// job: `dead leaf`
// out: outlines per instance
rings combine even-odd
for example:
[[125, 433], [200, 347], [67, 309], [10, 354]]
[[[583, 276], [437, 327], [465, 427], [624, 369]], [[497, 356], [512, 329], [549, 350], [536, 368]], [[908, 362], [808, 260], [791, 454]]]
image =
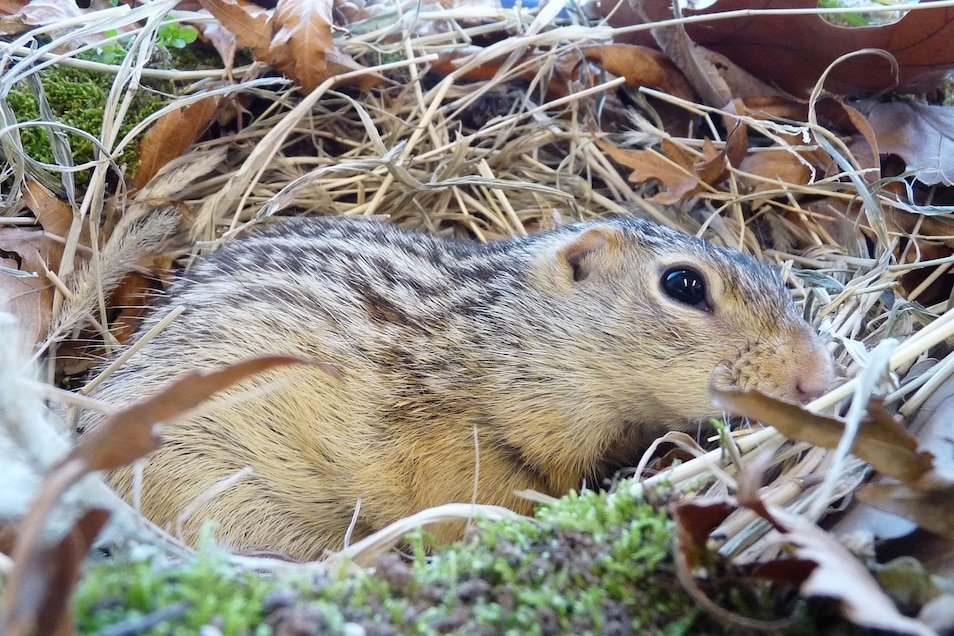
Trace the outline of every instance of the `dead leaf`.
[[683, 25], [677, 25], [670, 28], [653, 29], [652, 34], [657, 44], [681, 71], [704, 103], [720, 108], [731, 102], [733, 95], [732, 90], [716, 68], [705, 54], [705, 50], [689, 39]]
[[83, 12], [73, 0], [32, 0], [18, 12], [23, 16], [26, 23], [32, 26], [42, 26], [51, 25], [69, 18], [81, 16]]
[[[45, 275], [44, 264], [50, 262], [51, 242], [43, 236], [42, 232], [16, 228], [5, 227], [0, 229], [0, 265], [11, 271], [0, 270], [0, 309], [12, 313], [17, 319], [25, 336], [32, 342], [38, 342], [46, 336], [51, 323], [54, 288]], [[58, 263], [51, 263], [50, 270], [56, 269]]]
[[[175, 417], [196, 406], [216, 392], [249, 376], [278, 366], [307, 362], [290, 356], [267, 356], [246, 360], [211, 371], [192, 371], [181, 376], [150, 397], [113, 414], [79, 441], [68, 454], [50, 469], [21, 525], [13, 556], [14, 569], [10, 585], [3, 597], [4, 634], [26, 634], [34, 632], [34, 627], [52, 626], [39, 621], [59, 621], [60, 615], [47, 599], [48, 586], [35, 583], [37, 576], [49, 578], [43, 571], [48, 567], [39, 559], [42, 531], [46, 518], [66, 490], [91, 471], [116, 469], [138, 459], [159, 446], [154, 424]], [[79, 523], [80, 536], [68, 535], [60, 544], [55, 562], [62, 569], [53, 571], [63, 583], [63, 573], [75, 572], [72, 557], [84, 554], [107, 517], [90, 510]], [[340, 380], [341, 374], [335, 367], [318, 363], [324, 371]], [[68, 601], [68, 593], [64, 599], [53, 597], [57, 603]], [[38, 633], [57, 633], [41, 629]], [[37, 613], [50, 610], [49, 616]]]
[[[868, 407], [868, 417], [862, 424], [850, 451], [863, 459], [882, 475], [893, 477], [907, 483], [915, 483], [932, 470], [932, 453], [917, 451], [917, 440], [906, 431], [901, 424], [884, 409], [880, 401], [872, 400]], [[718, 403], [734, 413], [752, 418], [774, 427], [788, 437], [826, 448], [835, 448], [844, 434], [844, 421], [813, 413], [800, 405], [764, 395], [756, 391], [726, 391], [710, 385], [710, 392]]]
[[0, 35], [15, 35], [21, 33], [30, 29], [30, 25], [26, 21], [24, 17], [20, 14], [9, 15], [11, 16], [0, 15]]
[[45, 231], [60, 237], [66, 237], [73, 222], [73, 211], [68, 203], [58, 198], [51, 192], [35, 181], [29, 179], [25, 184], [23, 201], [33, 214]]
[[45, 549], [38, 549], [28, 555], [21, 555], [15, 563], [4, 603], [4, 633], [11, 636], [26, 635], [35, 633], [55, 636], [72, 634], [71, 598], [80, 574], [82, 562], [96, 537], [109, 518], [109, 511], [104, 509], [91, 509], [78, 519], [69, 533], [57, 543]]
[[878, 143], [877, 150], [882, 154], [894, 154], [904, 160], [908, 171], [912, 172], [919, 181], [928, 185], [954, 185], [954, 107], [934, 105], [912, 100], [885, 103], [859, 102], [858, 109], [866, 115]]
[[235, 35], [219, 23], [214, 22], [204, 22], [197, 25], [203, 38], [209, 42], [217, 52], [223, 61], [224, 68], [227, 73], [231, 72], [233, 68], [235, 55], [237, 47], [237, 41]]
[[602, 140], [597, 140], [597, 145], [615, 161], [633, 170], [627, 179], [635, 184], [655, 179], [666, 188], [649, 199], [664, 204], [675, 203], [701, 191], [708, 185], [712, 185], [722, 180], [727, 173], [728, 165], [723, 152], [718, 151], [709, 139], [704, 140], [703, 158], [699, 160], [670, 140], [665, 138], [661, 143], [663, 154], [653, 150], [632, 150], [619, 148]]
[[[763, 179], [742, 176], [741, 181], [750, 188], [750, 192], [757, 193], [769, 190], [775, 190], [782, 186], [767, 180], [774, 180], [789, 184], [802, 185], [810, 183], [812, 174], [812, 168], [804, 158], [792, 151], [774, 148], [751, 152], [743, 159], [739, 167], [741, 171]], [[753, 207], [757, 208], [758, 204], [753, 202]]]
[[331, 26], [333, 21], [331, 0], [279, 0], [270, 21], [270, 25], [273, 35], [269, 48], [270, 58], [278, 69], [299, 82], [308, 94], [330, 75], [326, 55], [334, 49]]
[[797, 583], [802, 597], [818, 596], [836, 599], [840, 602], [842, 614], [854, 623], [864, 627], [898, 632], [904, 634], [932, 634], [931, 630], [919, 622], [902, 615], [862, 562], [830, 534], [812, 523], [779, 507], [765, 502], [761, 496], [762, 475], [770, 459], [769, 454], [763, 454], [745, 466], [739, 478], [738, 501], [771, 524], [780, 533], [779, 541], [795, 546], [793, 559], [779, 559], [760, 564], [752, 571], [754, 576]]
[[730, 501], [722, 498], [713, 499], [695, 498], [689, 501], [680, 502], [670, 508], [676, 531], [676, 540], [678, 549], [690, 571], [702, 568], [708, 568], [713, 556], [707, 545], [710, 534], [731, 510]]
[[0, 521], [0, 554], [11, 556], [16, 539], [16, 526], [12, 521]]
[[255, 59], [263, 59], [268, 56], [268, 50], [272, 37], [272, 32], [269, 22], [269, 16], [267, 10], [249, 0], [200, 0], [202, 7], [211, 13], [223, 27], [232, 33], [240, 46], [252, 49]]
[[12, 15], [18, 13], [28, 2], [28, 0], [0, 0], [0, 15]]
[[785, 560], [770, 562], [757, 568], [753, 574], [765, 578], [778, 578], [778, 574], [793, 575], [806, 570], [806, 562], [816, 564], [800, 584], [800, 595], [807, 597], [820, 596], [840, 600], [843, 615], [857, 625], [904, 634], [933, 634], [932, 630], [916, 620], [903, 616], [861, 562], [833, 537], [817, 526], [774, 506], [766, 506], [771, 515], [770, 521], [781, 531], [780, 540], [793, 545], [796, 562], [793, 569], [785, 565]]
[[209, 96], [193, 103], [184, 109], [170, 112], [160, 117], [144, 136], [139, 146], [140, 165], [135, 180], [135, 187], [140, 190], [168, 162], [184, 153], [213, 120], [221, 100], [221, 96]]
[[652, 87], [687, 100], [694, 101], [695, 93], [680, 71], [665, 55], [649, 47], [621, 44], [609, 44], [582, 48], [586, 59], [599, 63], [610, 73], [625, 78], [628, 86], [635, 88], [642, 86]]
[[[694, 42], [722, 54], [760, 79], [799, 97], [807, 97], [822, 74], [834, 60], [845, 54], [867, 48], [882, 49], [894, 56], [899, 66], [898, 92], [923, 92], [937, 87], [954, 63], [954, 7], [940, 7], [908, 12], [900, 21], [887, 25], [863, 28], [846, 28], [833, 25], [817, 15], [745, 15], [735, 18], [686, 25], [686, 31]], [[872, 93], [894, 87], [895, 82], [888, 61], [878, 55], [850, 58], [834, 68], [827, 78], [825, 88], [833, 93], [852, 96]], [[683, 11], [686, 16], [742, 10], [816, 8], [817, 0], [722, 0], [701, 11]], [[628, 0], [601, 0], [598, 4], [600, 14], [616, 27], [642, 23], [639, 12], [630, 8]], [[640, 3], [641, 10], [653, 21], [673, 18], [670, 0], [648, 0]], [[622, 36], [627, 43], [652, 45], [651, 37], [643, 31]]]
[[945, 537], [949, 540], [954, 539], [954, 483], [950, 482], [933, 487], [918, 483], [913, 485], [900, 484], [873, 483], [864, 485], [855, 493], [858, 500], [877, 509], [898, 515], [917, 523], [920, 527]]

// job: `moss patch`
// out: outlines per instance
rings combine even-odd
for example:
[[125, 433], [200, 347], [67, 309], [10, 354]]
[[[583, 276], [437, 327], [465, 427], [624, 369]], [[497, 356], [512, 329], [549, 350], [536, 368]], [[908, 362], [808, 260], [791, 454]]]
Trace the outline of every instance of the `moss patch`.
[[[57, 65], [38, 72], [48, 102], [58, 122], [78, 128], [98, 138], [101, 132], [105, 106], [115, 75], [92, 72], [65, 66]], [[120, 139], [137, 124], [165, 104], [167, 99], [146, 89], [140, 89], [136, 93], [119, 132]], [[46, 130], [42, 127], [31, 126], [19, 130], [23, 146], [27, 154], [38, 161], [56, 164]], [[5, 97], [19, 122], [36, 121], [40, 115], [37, 99], [22, 81]], [[68, 133], [67, 137], [72, 149], [74, 163], [81, 164], [94, 159], [94, 144], [77, 134]], [[135, 173], [138, 150], [136, 144], [130, 144], [116, 162], [121, 164], [126, 163], [129, 176]], [[76, 178], [79, 186], [88, 182], [89, 174], [81, 171]]]
[[[671, 557], [672, 522], [664, 511], [631, 499], [591, 493], [571, 494], [537, 512], [535, 519], [517, 518], [494, 522], [480, 521], [471, 537], [427, 555], [427, 537], [420, 531], [409, 537], [413, 559], [409, 561], [392, 552], [379, 557], [373, 570], [355, 575], [343, 571], [309, 580], [281, 580], [229, 567], [222, 554], [204, 546], [196, 563], [172, 565], [158, 558], [135, 561], [117, 560], [87, 570], [75, 598], [76, 628], [80, 634], [121, 633], [178, 634], [195, 633], [208, 624], [227, 634], [299, 634], [312, 633], [385, 635], [404, 634], [722, 634], [728, 631], [703, 613], [676, 580]], [[781, 634], [813, 634], [824, 624], [826, 633], [865, 634], [836, 615], [836, 604], [826, 601], [805, 603], [792, 594], [771, 594], [768, 587], [712, 572], [709, 591], [721, 605], [764, 620], [795, 615]]]
[[521, 519], [479, 523], [473, 537], [427, 556], [423, 532], [412, 535], [413, 563], [391, 553], [378, 559], [374, 575], [341, 576], [306, 582], [281, 582], [246, 572], [236, 572], [208, 552], [190, 567], [163, 567], [147, 561], [99, 565], [85, 575], [76, 599], [77, 628], [82, 633], [95, 633], [112, 624], [134, 621], [152, 621], [151, 633], [171, 633], [213, 624], [227, 633], [260, 633], [266, 626], [279, 633], [296, 626], [319, 632], [345, 633], [359, 625], [369, 634], [470, 632], [485, 635], [513, 630], [517, 633], [682, 633], [704, 618], [674, 580], [669, 555], [671, 523], [663, 511], [619, 497], [609, 504], [605, 495], [589, 493], [565, 497], [556, 506], [541, 508], [535, 520]]

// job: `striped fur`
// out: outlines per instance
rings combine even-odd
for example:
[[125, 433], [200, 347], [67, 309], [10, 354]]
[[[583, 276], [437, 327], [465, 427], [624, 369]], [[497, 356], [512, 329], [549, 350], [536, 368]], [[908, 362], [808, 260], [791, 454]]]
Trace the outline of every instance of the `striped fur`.
[[[165, 445], [147, 461], [142, 509], [153, 521], [174, 526], [179, 513], [211, 485], [248, 465], [254, 473], [206, 504], [185, 523], [186, 538], [194, 542], [201, 520], [216, 518], [220, 536], [238, 550], [279, 550], [296, 558], [310, 558], [339, 547], [357, 501], [362, 501], [356, 535], [362, 535], [427, 506], [471, 499], [479, 447], [478, 502], [502, 504], [526, 513], [530, 506], [511, 493], [527, 487], [555, 495], [595, 478], [610, 460], [637, 461], [637, 448], [660, 428], [685, 429], [716, 413], [706, 392], [710, 374], [720, 366], [734, 383], [786, 396], [798, 368], [831, 378], [831, 358], [798, 315], [775, 271], [747, 257], [641, 220], [626, 218], [572, 225], [526, 238], [482, 245], [444, 240], [365, 219], [295, 219], [235, 241], [194, 267], [176, 282], [142, 329], [149, 329], [170, 304], [186, 306], [185, 312], [91, 395], [121, 405], [152, 393], [178, 373], [263, 354], [291, 353], [335, 364], [345, 376], [340, 385], [313, 367], [295, 366], [264, 373], [217, 397], [203, 414], [165, 426]], [[678, 304], [658, 290], [663, 269], [682, 264], [698, 268], [707, 279], [714, 311], [706, 312]], [[586, 237], [599, 239], [580, 261], [587, 275], [576, 282], [564, 255]], [[129, 471], [120, 471], [112, 479], [122, 493], [129, 495]], [[460, 528], [437, 528], [438, 539], [451, 539]], [[275, 385], [272, 390], [239, 400], [247, 390]], [[92, 414], [80, 422], [83, 428], [97, 424]]]

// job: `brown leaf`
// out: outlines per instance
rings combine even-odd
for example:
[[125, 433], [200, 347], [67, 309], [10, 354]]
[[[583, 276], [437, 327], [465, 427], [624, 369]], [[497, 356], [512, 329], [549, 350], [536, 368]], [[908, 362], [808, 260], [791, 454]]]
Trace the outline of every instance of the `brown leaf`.
[[[70, 205], [57, 197], [51, 192], [37, 182], [28, 180], [23, 191], [23, 201], [46, 232], [64, 238], [68, 235], [73, 222], [73, 211]], [[84, 245], [89, 245], [88, 231], [84, 224], [80, 240]], [[55, 261], [59, 263], [59, 256]]]
[[[916, 482], [932, 469], [932, 454], [925, 452], [918, 452], [916, 439], [904, 430], [903, 426], [885, 411], [880, 401], [872, 400], [868, 408], [868, 418], [861, 425], [851, 451], [866, 461], [879, 473], [910, 483]], [[826, 448], [835, 448], [844, 433], [844, 421], [813, 413], [799, 405], [767, 396], [756, 391], [726, 391], [710, 385], [710, 391], [716, 401], [728, 410], [760, 421], [775, 428], [788, 437]]]
[[[45, 275], [44, 264], [51, 262], [51, 249], [58, 249], [41, 232], [3, 226], [0, 230], [0, 265], [23, 274], [18, 276], [0, 269], [0, 309], [12, 313], [21, 325], [22, 333], [33, 342], [41, 341], [47, 334], [51, 323], [54, 288]], [[49, 269], [55, 270], [58, 263], [50, 263]]]
[[954, 483], [949, 482], [932, 488], [921, 485], [874, 483], [864, 485], [856, 493], [858, 500], [880, 510], [898, 515], [915, 522], [921, 527], [950, 539], [954, 539]]
[[730, 501], [722, 498], [712, 499], [697, 498], [692, 500], [680, 502], [671, 507], [671, 513], [676, 529], [676, 540], [678, 549], [690, 571], [707, 566], [712, 556], [707, 545], [709, 535], [726, 516], [731, 508]]
[[252, 49], [256, 59], [265, 59], [268, 55], [268, 50], [272, 37], [272, 32], [269, 22], [268, 12], [262, 7], [249, 0], [200, 0], [202, 7], [211, 13], [223, 27], [232, 33], [240, 46]]
[[16, 14], [12, 15], [0, 15], [0, 35], [15, 35], [21, 33], [30, 29], [30, 25], [26, 21], [24, 17], [20, 14]]
[[[935, 88], [954, 64], [954, 7], [941, 7], [910, 12], [894, 24], [863, 28], [846, 28], [833, 25], [817, 15], [746, 15], [735, 18], [685, 25], [692, 41], [722, 54], [760, 79], [799, 97], [807, 97], [822, 74], [834, 60], [845, 54], [867, 48], [882, 49], [895, 57], [899, 66], [899, 91], [916, 93]], [[846, 95], [868, 94], [895, 87], [889, 62], [881, 56], [865, 55], [842, 61], [828, 76], [825, 88], [834, 93]], [[685, 15], [711, 14], [737, 10], [816, 8], [817, 0], [722, 0], [701, 11], [685, 11]], [[639, 13], [630, 7], [628, 0], [602, 0], [598, 10], [614, 27], [642, 23]], [[651, 21], [673, 18], [670, 0], [648, 0], [639, 4]], [[648, 34], [641, 32], [624, 36], [625, 41], [638, 44], [651, 44]]]
[[[800, 595], [807, 597], [821, 596], [840, 600], [843, 615], [856, 624], [868, 628], [892, 631], [904, 634], [932, 634], [932, 630], [919, 622], [902, 615], [862, 563], [834, 538], [819, 527], [781, 509], [769, 506], [773, 522], [783, 530], [781, 539], [795, 546], [794, 555], [799, 562], [786, 573], [790, 575], [807, 569], [804, 562], [817, 564], [800, 584]], [[765, 574], [777, 578], [784, 565], [773, 561], [771, 565], [756, 569], [756, 575]]]
[[922, 624], [902, 615], [865, 566], [845, 547], [830, 534], [817, 526], [781, 508], [766, 503], [761, 496], [762, 474], [771, 457], [766, 452], [744, 467], [739, 479], [739, 503], [748, 508], [770, 523], [780, 534], [780, 540], [795, 546], [794, 559], [782, 559], [759, 564], [753, 572], [754, 576], [798, 583], [803, 597], [819, 596], [840, 600], [843, 615], [857, 625], [907, 634], [930, 634], [931, 630]]
[[711, 185], [721, 180], [727, 172], [727, 163], [723, 153], [717, 150], [708, 139], [704, 142], [703, 158], [699, 160], [670, 140], [665, 138], [661, 143], [663, 154], [651, 149], [639, 151], [619, 148], [602, 140], [597, 140], [597, 145], [615, 161], [633, 170], [627, 179], [635, 184], [651, 180], [658, 181], [666, 188], [649, 199], [664, 204], [675, 203], [703, 190], [706, 185]]
[[685, 75], [691, 85], [700, 96], [702, 102], [717, 107], [722, 107], [732, 100], [732, 92], [719, 72], [704, 54], [704, 49], [691, 41], [682, 24], [668, 28], [653, 29], [652, 34], [657, 44], [662, 50]]
[[0, 521], [0, 554], [8, 555], [8, 556], [12, 554], [14, 545], [16, 540], [16, 526], [13, 522], [4, 520], [5, 521]]
[[308, 362], [302, 359], [288, 356], [266, 356], [245, 360], [211, 371], [193, 370], [181, 376], [161, 389], [151, 397], [132, 405], [113, 415], [82, 439], [60, 463], [65, 464], [78, 460], [89, 470], [111, 470], [126, 465], [150, 452], [158, 446], [160, 440], [153, 425], [175, 417], [193, 408], [217, 392], [251, 375], [279, 366]]
[[12, 15], [18, 13], [28, 2], [28, 0], [0, 0], [0, 15]]
[[645, 86], [656, 88], [662, 91], [691, 101], [695, 100], [695, 93], [679, 70], [665, 55], [649, 47], [621, 44], [611, 44], [586, 47], [582, 51], [587, 60], [601, 63], [608, 72], [626, 79], [627, 85], [634, 88]]
[[224, 68], [227, 72], [231, 72], [234, 64], [234, 60], [237, 47], [237, 41], [235, 35], [230, 31], [217, 22], [206, 22], [201, 24], [197, 25], [203, 38], [211, 43], [223, 61]]
[[[741, 171], [764, 179], [744, 177], [740, 180], [749, 187], [751, 192], [755, 193], [778, 189], [779, 185], [769, 182], [763, 179], [778, 180], [790, 184], [802, 185], [810, 183], [812, 172], [810, 165], [799, 155], [791, 151], [773, 148], [753, 152], [747, 155], [742, 161], [739, 167]], [[757, 208], [757, 203], [752, 205]]]
[[3, 632], [11, 636], [25, 635], [34, 633], [54, 636], [73, 634], [70, 601], [80, 573], [82, 562], [96, 537], [108, 519], [110, 512], [104, 509], [91, 509], [78, 519], [69, 533], [57, 543], [45, 549], [39, 547], [39, 542], [32, 542], [28, 552], [18, 552], [4, 599]]
[[894, 154], [903, 159], [908, 170], [913, 172], [918, 180], [928, 185], [943, 184], [949, 186], [954, 184], [954, 107], [933, 105], [911, 100], [886, 103], [874, 103], [867, 101], [859, 103], [859, 109], [865, 114], [878, 141], [877, 150], [882, 154]]
[[270, 61], [281, 71], [298, 82], [306, 92], [310, 92], [331, 75], [326, 56], [335, 49], [331, 29], [333, 21], [331, 0], [279, 0], [270, 21], [270, 27], [274, 35], [269, 46]]
[[191, 104], [183, 110], [172, 111], [159, 118], [142, 139], [139, 146], [140, 166], [136, 175], [135, 186], [138, 189], [146, 185], [166, 163], [183, 154], [213, 120], [221, 100], [221, 96], [209, 96]]

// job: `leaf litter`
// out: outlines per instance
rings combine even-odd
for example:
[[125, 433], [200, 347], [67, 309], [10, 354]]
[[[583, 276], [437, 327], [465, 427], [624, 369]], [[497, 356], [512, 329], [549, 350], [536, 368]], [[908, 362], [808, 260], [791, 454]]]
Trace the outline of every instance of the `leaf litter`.
[[[302, 209], [334, 214], [387, 214], [395, 223], [480, 240], [526, 233], [566, 221], [636, 210], [658, 221], [743, 249], [784, 267], [795, 297], [826, 338], [848, 377], [859, 378], [877, 344], [891, 337], [902, 341], [887, 378], [865, 380], [882, 399], [864, 403], [869, 417], [860, 423], [849, 456], [836, 461], [830, 449], [841, 444], [845, 422], [829, 413], [853, 391], [840, 387], [807, 410], [755, 395], [721, 395], [734, 409], [776, 429], [738, 425], [717, 449], [675, 467], [651, 460], [636, 486], [621, 488], [614, 496], [650, 490], [663, 479], [683, 507], [746, 485], [745, 469], [764, 448], [776, 450], [768, 481], [740, 507], [725, 505], [681, 539], [693, 563], [776, 564], [808, 595], [835, 596], [856, 623], [924, 634], [870, 586], [849, 590], [835, 582], [868, 572], [827, 533], [799, 517], [829, 478], [826, 506], [856, 496], [948, 536], [950, 476], [936, 467], [939, 442], [912, 436], [893, 413], [904, 398], [922, 402], [928, 388], [947, 395], [948, 352], [938, 345], [951, 337], [950, 167], [945, 164], [949, 107], [923, 101], [953, 62], [950, 8], [912, 10], [897, 23], [854, 32], [822, 22], [818, 15], [744, 16], [707, 22], [686, 21], [676, 39], [650, 36], [642, 21], [616, 11], [609, 28], [572, 16], [562, 25], [532, 21], [534, 11], [466, 5], [424, 4], [416, 14], [375, 2], [353, 3], [336, 15], [329, 3], [280, 2], [271, 10], [244, 0], [203, 0], [176, 17], [196, 21], [223, 60], [222, 68], [187, 72], [157, 68], [149, 53], [156, 48], [158, 21], [149, 23], [140, 44], [127, 43], [135, 76], [171, 78], [192, 95], [191, 106], [168, 111], [138, 140], [141, 170], [135, 178], [110, 160], [124, 143], [105, 130], [99, 142], [108, 153], [71, 206], [53, 167], [26, 162], [17, 126], [5, 129], [4, 191], [22, 193], [6, 202], [0, 222], [1, 289], [32, 339], [63, 368], [77, 343], [98, 341], [108, 351], [130, 334], [106, 331], [123, 321], [120, 305], [144, 290], [142, 281], [117, 297], [110, 293], [132, 269], [161, 277], [159, 269], [213, 249], [251, 224], [268, 222], [280, 210]], [[0, 105], [18, 79], [39, 72], [23, 59], [104, 69], [78, 55], [76, 46], [93, 46], [106, 31], [131, 32], [172, 7], [169, 1], [120, 12], [98, 7], [74, 16], [69, 2], [58, 8], [84, 31], [60, 33], [33, 53], [17, 41], [3, 44], [13, 70], [0, 85]], [[898, 61], [898, 86], [921, 96], [880, 102], [869, 95], [895, 85], [889, 62], [869, 56], [840, 61], [822, 82], [827, 98], [806, 101], [837, 57], [865, 47], [882, 47]], [[99, 522], [95, 512], [68, 536], [58, 580], [69, 580]], [[4, 27], [21, 34], [32, 11], [58, 4], [35, 2], [0, 4]], [[154, 441], [148, 436], [124, 450], [105, 440], [110, 466], [134, 459]], [[118, 71], [110, 111], [124, 117], [122, 102], [139, 87]], [[711, 11], [777, 7], [775, 3], [720, 0]], [[234, 44], [249, 49], [255, 64], [233, 67]], [[666, 2], [644, 4], [650, 19], [671, 18]], [[50, 617], [62, 618], [63, 600], [35, 598], [32, 607], [58, 602]], [[929, 353], [942, 358], [925, 372], [910, 373]], [[243, 124], [202, 130], [244, 112]], [[779, 566], [780, 541], [796, 556]], [[712, 535], [726, 539], [715, 553], [706, 544]], [[861, 486], [873, 470], [888, 480]], [[116, 174], [134, 193], [116, 187]], [[36, 530], [19, 535], [35, 544]]]

